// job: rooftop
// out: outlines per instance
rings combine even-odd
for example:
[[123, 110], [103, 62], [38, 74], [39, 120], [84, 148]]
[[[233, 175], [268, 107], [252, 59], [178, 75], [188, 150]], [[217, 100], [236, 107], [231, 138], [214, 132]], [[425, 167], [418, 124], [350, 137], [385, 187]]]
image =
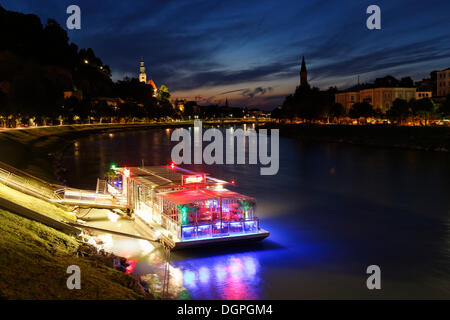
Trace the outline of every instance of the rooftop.
[[175, 166], [168, 165], [166, 166], [151, 166], [137, 167], [119, 168], [119, 170], [123, 172], [126, 169], [130, 170], [130, 174], [131, 178], [135, 180], [144, 185], [151, 187], [173, 187], [182, 185], [183, 181], [183, 175], [205, 175], [206, 179], [205, 184], [228, 183], [225, 181], [208, 177], [205, 173], [195, 172]]
[[190, 203], [215, 199], [221, 198], [224, 199], [253, 199], [253, 198], [225, 189], [220, 190], [202, 189], [186, 189], [186, 190], [164, 193], [161, 194], [161, 197], [176, 205], [180, 205]]

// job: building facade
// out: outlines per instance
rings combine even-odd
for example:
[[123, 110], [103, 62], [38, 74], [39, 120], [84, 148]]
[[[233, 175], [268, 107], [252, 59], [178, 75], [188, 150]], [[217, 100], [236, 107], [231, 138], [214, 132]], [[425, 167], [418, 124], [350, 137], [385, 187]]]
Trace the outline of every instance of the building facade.
[[335, 94], [335, 102], [342, 104], [347, 112], [348, 112], [354, 103], [361, 102], [366, 102], [372, 105], [375, 110], [379, 109], [381, 112], [385, 112], [390, 109], [393, 103], [396, 99], [402, 99], [408, 101], [412, 99], [416, 98], [416, 88], [402, 88], [394, 87], [392, 88], [374, 88], [364, 89], [359, 91], [342, 92]]
[[139, 76], [139, 81], [151, 86], [152, 90], [152, 93], [153, 97], [156, 97], [158, 90], [153, 80], [149, 77], [150, 78], [147, 82], [147, 77], [145, 65], [143, 60], [142, 59], [140, 63]]
[[147, 78], [144, 62], [145, 61], [141, 60], [140, 65], [139, 81], [142, 82], [146, 83], [147, 82]]
[[355, 103], [360, 101], [360, 95], [359, 91], [347, 91], [349, 92], [344, 92], [336, 93], [335, 96], [335, 103], [339, 103], [344, 107], [346, 112], [348, 113], [348, 112]]
[[420, 90], [422, 91], [417, 90], [416, 93], [416, 100], [418, 100], [426, 98], [431, 98], [432, 96], [432, 91], [424, 91]]
[[437, 72], [437, 96], [445, 96], [449, 94], [450, 94], [450, 68], [447, 68], [447, 69], [440, 71]]

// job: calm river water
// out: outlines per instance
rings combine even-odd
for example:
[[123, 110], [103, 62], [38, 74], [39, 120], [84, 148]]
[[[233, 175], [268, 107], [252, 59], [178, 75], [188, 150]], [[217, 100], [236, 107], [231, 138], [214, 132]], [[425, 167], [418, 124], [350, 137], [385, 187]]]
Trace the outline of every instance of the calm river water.
[[[259, 176], [259, 166], [249, 165], [204, 166], [195, 168], [217, 177], [236, 181], [235, 191], [256, 197], [262, 227], [271, 233], [270, 237], [259, 243], [223, 248], [208, 248], [174, 252], [172, 256], [172, 285], [186, 287], [194, 299], [234, 299], [373, 298], [450, 298], [450, 154], [364, 147], [339, 144], [305, 143], [290, 138], [280, 138], [280, 170], [276, 176]], [[74, 187], [95, 189], [96, 177], [102, 177], [112, 162], [122, 166], [145, 165], [169, 164], [172, 144], [170, 140], [171, 129], [152, 129], [142, 131], [95, 135], [78, 140], [65, 152], [64, 163], [68, 170], [68, 184]], [[124, 239], [115, 249], [137, 262], [133, 272], [141, 274], [158, 272], [158, 253], [144, 254], [137, 249], [137, 241]], [[368, 290], [366, 286], [366, 267], [373, 264], [381, 267], [381, 290]]]

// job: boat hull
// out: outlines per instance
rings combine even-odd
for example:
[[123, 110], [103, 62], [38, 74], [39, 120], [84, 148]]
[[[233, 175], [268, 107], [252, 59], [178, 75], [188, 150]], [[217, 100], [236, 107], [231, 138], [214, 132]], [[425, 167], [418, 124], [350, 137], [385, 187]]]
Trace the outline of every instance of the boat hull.
[[233, 236], [229, 236], [213, 238], [183, 241], [176, 241], [173, 249], [175, 250], [206, 246], [236, 244], [237, 242], [260, 241], [268, 237], [271, 234], [267, 231], [262, 229], [258, 233], [237, 235]]

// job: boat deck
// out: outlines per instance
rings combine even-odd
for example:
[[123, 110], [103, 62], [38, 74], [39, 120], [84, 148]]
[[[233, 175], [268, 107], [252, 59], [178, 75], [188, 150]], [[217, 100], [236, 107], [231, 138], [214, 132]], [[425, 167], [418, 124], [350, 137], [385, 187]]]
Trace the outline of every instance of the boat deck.
[[230, 244], [239, 241], [239, 242], [246, 241], [259, 241], [264, 239], [270, 235], [270, 233], [264, 229], [260, 229], [258, 233], [241, 234], [224, 236], [218, 237], [213, 237], [202, 239], [188, 240], [175, 242], [175, 246], [174, 249], [180, 249], [194, 247], [206, 246], [220, 244]]

